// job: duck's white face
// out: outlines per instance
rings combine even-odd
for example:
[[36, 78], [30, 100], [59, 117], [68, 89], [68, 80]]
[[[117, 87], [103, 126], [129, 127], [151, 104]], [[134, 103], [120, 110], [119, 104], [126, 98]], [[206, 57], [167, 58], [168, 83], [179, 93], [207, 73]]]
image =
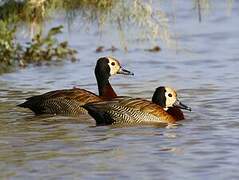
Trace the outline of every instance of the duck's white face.
[[120, 63], [119, 62], [119, 61], [114, 58], [110, 57], [108, 57], [108, 61], [109, 59], [108, 65], [110, 69], [110, 75], [120, 74], [129, 75], [133, 75], [135, 74], [121, 67]]
[[169, 87], [165, 87], [165, 91], [166, 89], [165, 93], [166, 103], [166, 108], [164, 109], [168, 109], [169, 107], [173, 107], [177, 100], [177, 94], [175, 90]]
[[165, 106], [164, 110], [168, 110], [169, 107], [176, 107], [190, 111], [191, 111], [191, 108], [185, 105], [178, 100], [177, 94], [175, 90], [171, 88], [167, 87], [165, 87], [165, 89], [166, 107]]
[[109, 63], [108, 64], [110, 68], [110, 75], [114, 75], [120, 72], [121, 68], [121, 66], [119, 62], [117, 62], [119, 61], [111, 57], [108, 57]]

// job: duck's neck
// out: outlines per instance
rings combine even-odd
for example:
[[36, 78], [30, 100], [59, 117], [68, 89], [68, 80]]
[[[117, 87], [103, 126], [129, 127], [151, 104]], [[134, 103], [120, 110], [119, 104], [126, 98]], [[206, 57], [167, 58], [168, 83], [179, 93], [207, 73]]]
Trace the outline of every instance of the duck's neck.
[[117, 97], [117, 95], [113, 89], [109, 81], [109, 75], [106, 75], [100, 74], [96, 72], [95, 74], [97, 81], [98, 86], [99, 96], [101, 96], [108, 99], [113, 99], [111, 98]]
[[177, 120], [175, 121], [179, 121], [185, 119], [184, 116], [184, 115], [180, 108], [176, 107], [172, 107], [168, 108], [167, 112], [171, 115]]

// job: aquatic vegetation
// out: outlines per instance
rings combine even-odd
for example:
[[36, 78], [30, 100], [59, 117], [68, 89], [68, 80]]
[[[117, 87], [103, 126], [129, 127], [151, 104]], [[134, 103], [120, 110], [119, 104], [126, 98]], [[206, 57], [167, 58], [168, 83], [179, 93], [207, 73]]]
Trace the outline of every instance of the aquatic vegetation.
[[[79, 15], [85, 27], [86, 24], [96, 23], [100, 29], [104, 28], [107, 23], [109, 23], [119, 31], [119, 34], [123, 39], [126, 31], [127, 32], [131, 29], [135, 30], [136, 26], [138, 30], [140, 30], [138, 34], [139, 38], [146, 39], [159, 38], [169, 44], [171, 39], [170, 32], [168, 25], [168, 18], [165, 12], [160, 9], [160, 0], [155, 5], [155, 1], [133, 0], [125, 0], [123, 1], [113, 0], [44, 0], [5, 0], [0, 3], [0, 18], [5, 20], [13, 17], [19, 22], [23, 22], [29, 25], [32, 34], [39, 31], [43, 26], [45, 21], [54, 20], [55, 17], [63, 14], [69, 25], [70, 26]], [[199, 21], [202, 15], [208, 12], [213, 7], [213, 3], [217, 3], [210, 0], [192, 0], [192, 5], [199, 15]], [[226, 0], [225, 5], [232, 8], [233, 0]], [[175, 2], [170, 5], [174, 6]]]
[[27, 43], [27, 46], [23, 52], [22, 50], [21, 59], [21, 65], [24, 65], [30, 63], [34, 63], [44, 61], [58, 60], [65, 59], [70, 59], [73, 61], [77, 60], [76, 59], [75, 54], [76, 56], [77, 51], [73, 49], [69, 48], [68, 43], [67, 41], [62, 42], [58, 42], [58, 40], [54, 36], [60, 33], [61, 33], [61, 28], [62, 30], [63, 26], [59, 26], [53, 28], [49, 30], [48, 34], [44, 37], [41, 32], [37, 34], [33, 37], [31, 42]]
[[[119, 35], [124, 41], [126, 32], [128, 33], [130, 29], [133, 30], [138, 29], [138, 37], [141, 39], [149, 39], [160, 38], [168, 44], [170, 39], [171, 39], [168, 27], [168, 22], [167, 17], [164, 12], [160, 10], [160, 7], [154, 7], [152, 1], [135, 0], [131, 1], [105, 0], [56, 0], [27, 0], [19, 1], [9, 0], [0, 6], [0, 17], [7, 19], [13, 17], [17, 17], [17, 22], [24, 22], [29, 26], [32, 35], [43, 27], [44, 22], [53, 19], [59, 15], [65, 14], [65, 18], [70, 26], [76, 17], [80, 17], [84, 25], [91, 24], [97, 24], [100, 31], [108, 24], [109, 24], [119, 31]], [[131, 33], [135, 33], [135, 31]]]
[[[170, 47], [177, 47], [176, 40], [172, 36], [168, 24], [169, 20], [165, 12], [160, 9], [161, 5], [161, 1], [129, 0], [120, 1], [116, 0], [31, 0], [4, 0], [0, 2], [0, 50], [0, 68], [18, 63], [23, 66], [29, 63], [44, 61], [49, 61], [53, 59], [65, 59], [69, 58], [74, 60], [76, 51], [69, 48], [67, 42], [58, 42], [54, 36], [60, 33], [61, 28], [50, 31], [46, 37], [43, 37], [44, 27], [45, 22], [53, 21], [58, 17], [65, 17], [69, 27], [69, 29], [78, 16], [81, 21], [76, 25], [82, 27], [83, 31], [92, 24], [97, 25], [99, 32], [103, 32], [104, 28], [110, 28], [118, 32], [121, 41], [121, 45], [127, 52], [127, 43], [132, 37], [138, 41], [151, 41], [158, 40]], [[197, 13], [199, 21], [202, 21], [204, 15], [212, 9], [213, 4], [213, 0], [193, 0], [192, 5]], [[20, 26], [18, 25], [29, 27], [29, 31], [32, 39], [28, 44], [19, 44], [15, 38], [15, 34]], [[224, 2], [228, 9], [232, 8], [233, 0], [228, 0]], [[98, 52], [103, 51], [104, 47], [95, 51]], [[108, 50], [115, 51], [115, 47]], [[159, 51], [159, 48], [152, 51], [154, 52]]]
[[77, 51], [69, 47], [67, 41], [59, 42], [58, 41], [55, 36], [60, 33], [63, 26], [53, 27], [55, 28], [50, 29], [46, 36], [42, 36], [42, 32], [35, 34], [31, 41], [26, 43], [27, 44], [22, 45], [17, 42], [15, 38], [16, 27], [14, 26], [12, 27], [6, 23], [0, 20], [0, 72], [4, 72], [11, 66], [20, 66], [24, 67], [31, 63], [35, 63], [39, 64], [42, 62], [47, 61], [58, 60], [69, 59], [73, 61], [76, 60], [76, 55]]
[[[203, 19], [202, 15], [208, 15], [209, 13], [213, 8], [213, 0], [194, 0], [194, 6], [197, 11], [198, 15], [198, 20], [200, 23]], [[229, 14], [230, 14], [230, 12], [232, 8], [234, 1], [235, 0], [226, 0], [225, 3], [225, 5], [228, 7], [226, 8]], [[214, 1], [215, 4], [217, 2], [215, 1]]]
[[149, 49], [145, 49], [145, 51], [152, 52], [160, 52], [161, 50], [162, 49], [158, 46], [154, 46], [154, 47]]
[[14, 64], [17, 62], [15, 61], [18, 57], [17, 56], [21, 50], [20, 46], [15, 41], [15, 37], [16, 27], [14, 26], [12, 27], [8, 25], [8, 24], [1, 20], [0, 21], [0, 74], [2, 71], [6, 71], [9, 67], [9, 66]]
[[[28, 63], [39, 63], [42, 61], [49, 61], [55, 59], [65, 59], [69, 58], [74, 60], [75, 58], [76, 51], [69, 48], [67, 42], [57, 42], [57, 40], [54, 36], [60, 33], [60, 27], [51, 29], [45, 38], [43, 37], [44, 27], [44, 22], [51, 20], [63, 13], [70, 27], [75, 18], [80, 16], [84, 25], [96, 23], [100, 31], [101, 32], [106, 25], [111, 24], [115, 29], [119, 31], [119, 35], [124, 49], [127, 50], [127, 46], [125, 36], [125, 32], [129, 33], [131, 29], [137, 28], [138, 37], [141, 39], [154, 39], [158, 38], [164, 39], [168, 45], [171, 38], [168, 30], [167, 19], [163, 12], [158, 9], [153, 9], [152, 2], [147, 2], [140, 0], [128, 1], [106, 0], [64, 0], [24, 0], [20, 1], [10, 0], [5, 0], [0, 5], [0, 18], [3, 24], [5, 24], [5, 30], [3, 30], [1, 36], [4, 36], [1, 42], [1, 52], [3, 59], [1, 59], [1, 64], [8, 65], [18, 64], [25, 67]], [[23, 45], [18, 42], [15, 37], [19, 24], [28, 26], [32, 40], [28, 43]], [[109, 50], [114, 51], [117, 49], [113, 47]]]

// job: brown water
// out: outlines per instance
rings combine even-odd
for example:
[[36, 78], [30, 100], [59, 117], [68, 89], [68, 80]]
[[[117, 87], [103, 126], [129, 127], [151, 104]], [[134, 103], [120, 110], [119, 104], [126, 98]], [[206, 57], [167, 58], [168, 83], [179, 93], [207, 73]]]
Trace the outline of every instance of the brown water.
[[[123, 179], [127, 178], [138, 179], [239, 179], [238, 169], [239, 165], [239, 109], [238, 105], [239, 93], [238, 71], [239, 63], [239, 14], [237, 3], [232, 9], [229, 15], [223, 3], [216, 4], [212, 12], [199, 23], [197, 19], [197, 14], [189, 3], [177, 4], [175, 13], [167, 4], [162, 8], [170, 15], [176, 16], [176, 21], [170, 23], [171, 28], [179, 34], [180, 47], [186, 47], [187, 51], [176, 51], [162, 46], [162, 53], [152, 53], [142, 50], [152, 46], [149, 42], [140, 42], [135, 39], [129, 41], [129, 53], [120, 50], [115, 52], [94, 53], [95, 48], [102, 44], [109, 47], [113, 45], [119, 47], [117, 36], [110, 29], [106, 30], [101, 40], [94, 29], [87, 33], [81, 32], [76, 25], [70, 34], [65, 33], [63, 38], [67, 38], [74, 47], [78, 49], [80, 61], [75, 63], [58, 63], [57, 65], [28, 68], [0, 76], [0, 179]], [[161, 85], [168, 85], [177, 89], [181, 100], [186, 104], [192, 107], [193, 111], [185, 113], [187, 119], [178, 128], [133, 127], [125, 128], [95, 127], [94, 121], [86, 117], [76, 119], [58, 116], [35, 116], [29, 111], [16, 107], [16, 104], [23, 102], [24, 98], [56, 89], [70, 88], [76, 85], [97, 92], [96, 83], [93, 72], [97, 57], [106, 55], [112, 55], [120, 59], [124, 66], [136, 73], [134, 77], [117, 76], [110, 80], [118, 94], [125, 95], [150, 98], [155, 88]]]

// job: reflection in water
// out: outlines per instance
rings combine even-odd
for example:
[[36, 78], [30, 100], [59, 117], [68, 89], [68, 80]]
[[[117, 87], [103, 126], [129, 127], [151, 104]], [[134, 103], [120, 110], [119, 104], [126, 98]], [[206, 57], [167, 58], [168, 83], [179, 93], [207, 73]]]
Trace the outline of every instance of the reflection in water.
[[[94, 178], [109, 179], [118, 178], [173, 179], [200, 179], [204, 178], [209, 179], [238, 179], [238, 138], [239, 134], [238, 109], [239, 85], [237, 81], [238, 73], [238, 32], [238, 14], [236, 9], [232, 9], [231, 17], [225, 16], [222, 22], [219, 17], [223, 15], [216, 13], [211, 15], [200, 24], [196, 23], [190, 13], [191, 9], [187, 6], [177, 9], [177, 20], [174, 25], [175, 29], [182, 34], [181, 41], [195, 53], [193, 55], [183, 52], [176, 54], [173, 50], [169, 51], [164, 47], [160, 53], [152, 53], [138, 50], [137, 44], [132, 43], [132, 49], [126, 54], [119, 50], [112, 54], [119, 58], [135, 73], [135, 77], [128, 77], [120, 76], [110, 79], [118, 94], [140, 97], [150, 98], [157, 86], [168, 85], [177, 88], [181, 100], [192, 107], [192, 112], [185, 112], [186, 120], [179, 123], [183, 124], [175, 128], [141, 127], [125, 127], [121, 128], [105, 127], [96, 127], [94, 121], [86, 115], [79, 118], [73, 118], [58, 116], [36, 116], [30, 111], [15, 106], [20, 103], [27, 97], [43, 93], [51, 90], [67, 88], [77, 85], [97, 93], [94, 72], [95, 59], [106, 54], [95, 53], [89, 44], [98, 45], [95, 41], [96, 35], [83, 36], [79, 33], [73, 31], [73, 36], [68, 38], [80, 51], [80, 47], [90, 47], [81, 53], [82, 61], [75, 63], [67, 63], [63, 66], [32, 67], [1, 76], [0, 81], [0, 163], [1, 170], [0, 178], [33, 179], [37, 178], [42, 179], [73, 179]], [[113, 37], [108, 42], [118, 42]], [[184, 12], [188, 12], [186, 16]]]

